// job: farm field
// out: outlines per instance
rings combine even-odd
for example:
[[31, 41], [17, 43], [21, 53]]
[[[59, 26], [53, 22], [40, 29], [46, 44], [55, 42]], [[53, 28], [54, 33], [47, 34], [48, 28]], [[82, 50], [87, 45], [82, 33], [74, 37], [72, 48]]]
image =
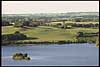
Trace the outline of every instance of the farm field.
[[94, 31], [94, 33], [99, 31], [99, 29], [91, 28], [80, 28], [66, 29], [62, 29], [53, 27], [43, 26], [39, 26], [34, 28], [30, 28], [25, 30], [20, 29], [22, 28], [18, 28], [11, 26], [3, 26], [2, 29], [2, 34], [12, 34], [16, 31], [18, 31], [26, 35], [28, 36], [26, 37], [36, 37], [37, 39], [23, 40], [20, 41], [58, 41], [63, 40], [68, 41], [66, 40], [76, 41], [76, 38], [77, 32], [86, 32], [93, 33]]

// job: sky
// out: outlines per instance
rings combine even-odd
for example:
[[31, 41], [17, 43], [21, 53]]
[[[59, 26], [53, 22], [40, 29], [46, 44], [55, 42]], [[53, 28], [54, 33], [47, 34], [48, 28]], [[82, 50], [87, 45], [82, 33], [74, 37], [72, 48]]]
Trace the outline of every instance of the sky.
[[31, 13], [29, 14], [40, 13], [60, 13], [75, 12], [99, 12], [99, 1], [2, 1], [2, 14], [24, 14]]

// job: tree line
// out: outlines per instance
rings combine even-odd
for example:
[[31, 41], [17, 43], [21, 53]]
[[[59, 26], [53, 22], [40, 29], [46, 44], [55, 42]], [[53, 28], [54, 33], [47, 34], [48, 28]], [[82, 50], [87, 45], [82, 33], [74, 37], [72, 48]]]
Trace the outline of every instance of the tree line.
[[95, 15], [96, 14], [93, 15], [89, 14], [91, 15], [86, 14], [88, 15], [80, 15], [80, 14], [79, 12], [78, 16], [75, 14], [71, 15], [73, 14], [68, 15], [70, 14], [63, 14], [57, 15], [56, 13], [56, 17], [54, 17], [51, 15], [42, 14], [38, 15], [37, 14], [35, 15], [22, 16], [18, 15], [13, 16], [13, 15], [10, 16], [6, 15], [2, 16], [2, 26], [8, 26], [13, 24], [13, 22], [16, 26], [20, 25], [19, 26], [23, 24], [24, 25], [30, 26], [34, 26], [41, 25], [41, 22], [43, 24], [52, 22], [53, 21], [58, 21], [58, 23], [60, 19], [61, 20], [65, 19], [67, 21], [80, 22], [99, 22], [99, 16]]

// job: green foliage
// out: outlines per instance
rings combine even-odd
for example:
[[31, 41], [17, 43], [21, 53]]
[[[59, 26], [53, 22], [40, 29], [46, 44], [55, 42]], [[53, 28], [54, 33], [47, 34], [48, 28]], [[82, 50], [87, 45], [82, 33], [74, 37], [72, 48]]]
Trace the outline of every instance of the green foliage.
[[99, 36], [96, 40], [96, 46], [99, 46]]
[[10, 26], [11, 25], [9, 21], [5, 20], [2, 21], [2, 26]]
[[[97, 37], [98, 34], [95, 34], [95, 32], [98, 32], [99, 25], [99, 19], [98, 12], [74, 12], [70, 13], [63, 13], [57, 14], [59, 13], [55, 14], [54, 13], [52, 14], [37, 14], [24, 16], [22, 15], [10, 15], [12, 16], [4, 15], [2, 17], [2, 21], [3, 19], [2, 24], [2, 43], [5, 44], [13, 44], [26, 43], [24, 44], [29, 43], [41, 43], [39, 44], [44, 43], [66, 43], [77, 42], [75, 41], [80, 42], [94, 42], [96, 37]], [[54, 21], [55, 22], [62, 22], [60, 23], [50, 23]], [[12, 26], [8, 26], [12, 23], [14, 23], [14, 25]], [[33, 38], [28, 38], [26, 37], [31, 37]], [[96, 23], [97, 21], [98, 23]], [[45, 26], [42, 26], [43, 25]], [[34, 40], [35, 39], [37, 40]]]
[[84, 42], [91, 43], [95, 43], [96, 38], [97, 38], [99, 33], [98, 32], [96, 33], [88, 33], [78, 32], [77, 34], [77, 38], [78, 42]]
[[13, 40], [20, 40], [27, 39], [27, 36], [23, 34], [22, 34], [18, 31], [17, 31], [13, 34], [2, 35], [2, 40], [6, 41]]
[[27, 52], [26, 54], [18, 53], [16, 53], [11, 57], [15, 60], [30, 60], [30, 57], [27, 56]]
[[77, 37], [79, 37], [83, 36], [83, 32], [78, 32], [77, 35]]
[[14, 27], [22, 27], [23, 26], [23, 22], [15, 22]]
[[[6, 45], [13, 44], [18, 44], [16, 45], [21, 44], [34, 44], [32, 43], [36, 44], [34, 43], [38, 44], [36, 43], [40, 44], [43, 43], [41, 44], [46, 43], [58, 43], [60, 41], [66, 41], [66, 43], [68, 43], [68, 39], [71, 43], [75, 42], [80, 42], [81, 41], [82, 43], [82, 40], [86, 40], [84, 41], [86, 42], [91, 39], [91, 41], [95, 42], [93, 41], [95, 41], [95, 37], [98, 37], [93, 35], [96, 35], [94, 34], [87, 34], [89, 33], [94, 33], [99, 31], [99, 29], [89, 28], [78, 28], [66, 29], [62, 29], [54, 27], [46, 26], [41, 26], [33, 28], [31, 28], [25, 31], [21, 31], [20, 28], [16, 28], [15, 30], [15, 27], [7, 26], [8, 27], [3, 27], [2, 30], [2, 35], [6, 35], [15, 34], [16, 31], [20, 31], [21, 33], [19, 34], [23, 34], [30, 38], [31, 36], [31, 39], [25, 38], [27, 39], [19, 40], [13, 41], [15, 40], [8, 41], [8, 38], [6, 41], [2, 41], [3, 43], [2, 44], [4, 45], [8, 44]], [[83, 36], [85, 32], [86, 33], [85, 35], [88, 36], [86, 35], [90, 36], [86, 38], [81, 37], [83, 38], [79, 37], [81, 39], [78, 41], [77, 40], [76, 36], [77, 38], [77, 32], [84, 32], [83, 34]], [[35, 36], [37, 39], [34, 39]]]

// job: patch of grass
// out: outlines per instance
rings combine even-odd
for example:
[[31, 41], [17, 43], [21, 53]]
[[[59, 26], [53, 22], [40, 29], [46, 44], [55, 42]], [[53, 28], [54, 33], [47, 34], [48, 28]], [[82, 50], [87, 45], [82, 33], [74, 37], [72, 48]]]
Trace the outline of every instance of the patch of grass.
[[52, 42], [53, 41], [57, 42], [55, 41], [64, 41], [62, 40], [67, 41], [69, 40], [73, 42], [77, 40], [76, 39], [77, 32], [90, 32], [91, 33], [100, 31], [98, 30], [100, 29], [88, 28], [78, 28], [68, 29], [64, 29], [56, 28], [56, 29], [53, 27], [41, 26], [33, 28], [30, 28], [25, 31], [22, 31], [21, 28], [16, 28], [12, 26], [3, 26], [2, 29], [2, 34], [11, 34], [15, 32], [16, 31], [18, 31], [26, 35], [27, 35], [27, 37], [35, 38], [34, 37], [39, 38], [37, 39], [22, 40], [17, 40], [21, 42], [21, 41], [25, 42], [32, 41], [36, 42], [47, 41]]
[[11, 34], [15, 32], [16, 31], [18, 31], [22, 28], [18, 28], [11, 26], [2, 26], [2, 34]]

